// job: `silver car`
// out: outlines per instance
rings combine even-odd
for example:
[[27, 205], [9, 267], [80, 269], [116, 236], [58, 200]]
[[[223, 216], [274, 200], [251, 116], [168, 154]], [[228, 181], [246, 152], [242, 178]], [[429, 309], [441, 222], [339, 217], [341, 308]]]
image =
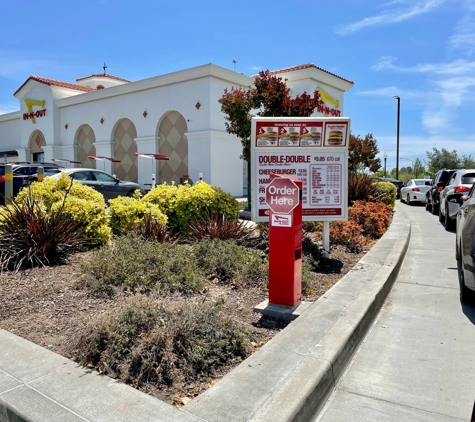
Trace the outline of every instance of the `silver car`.
[[74, 178], [74, 181], [79, 182], [96, 190], [101, 193], [106, 201], [116, 198], [119, 196], [132, 196], [137, 188], [143, 193], [141, 186], [133, 182], [119, 180], [110, 174], [103, 171], [91, 168], [67, 168], [69, 169], [64, 169], [59, 173], [49, 177], [60, 178], [63, 172], [70, 177]]
[[456, 216], [460, 208], [462, 195], [467, 195], [475, 181], [475, 169], [461, 169], [455, 171], [451, 176], [444, 188], [440, 193], [439, 221], [443, 222], [446, 230], [451, 230], [455, 228], [456, 222]]
[[468, 194], [461, 197], [461, 205], [456, 216], [456, 243], [455, 247], [459, 280], [460, 288], [460, 297], [462, 301], [473, 301], [475, 297], [475, 185], [474, 184]]
[[409, 206], [412, 203], [417, 202], [421, 203], [425, 202], [426, 193], [430, 190], [430, 179], [411, 179], [405, 186], [401, 188], [401, 194], [400, 198], [401, 202], [406, 202]]

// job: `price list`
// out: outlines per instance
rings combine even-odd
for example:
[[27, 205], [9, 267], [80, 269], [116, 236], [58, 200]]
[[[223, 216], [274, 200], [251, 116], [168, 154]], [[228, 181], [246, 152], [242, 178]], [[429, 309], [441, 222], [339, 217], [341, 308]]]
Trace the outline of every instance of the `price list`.
[[339, 164], [319, 164], [310, 166], [310, 205], [315, 206], [324, 206], [341, 205], [342, 181], [342, 166]]

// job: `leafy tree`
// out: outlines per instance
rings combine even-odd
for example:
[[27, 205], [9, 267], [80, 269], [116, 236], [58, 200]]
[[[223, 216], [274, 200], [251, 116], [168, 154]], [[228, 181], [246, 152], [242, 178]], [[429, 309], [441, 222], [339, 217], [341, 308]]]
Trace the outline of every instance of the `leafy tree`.
[[254, 82], [254, 86], [247, 89], [233, 87], [229, 90], [225, 88], [224, 95], [220, 98], [221, 110], [225, 115], [225, 126], [228, 133], [233, 134], [240, 138], [243, 148], [241, 157], [249, 162], [250, 152], [251, 120], [253, 116], [272, 117], [310, 117], [316, 108], [323, 105], [317, 90], [311, 95], [304, 93], [291, 99], [290, 90], [283, 79], [272, 74], [267, 70], [259, 72]]
[[432, 152], [426, 151], [428, 162], [428, 166], [431, 171], [436, 172], [440, 169], [444, 168], [451, 169], [458, 169], [462, 167], [461, 159], [458, 155], [456, 149], [450, 152], [443, 147], [440, 151], [434, 147]]
[[414, 177], [417, 178], [421, 178], [424, 176], [425, 168], [425, 167], [422, 161], [418, 158], [417, 157], [413, 164], [413, 169]]
[[462, 159], [462, 168], [467, 169], [475, 169], [475, 161], [472, 157], [471, 155], [467, 156], [463, 156]]
[[350, 134], [350, 139], [348, 157], [348, 167], [349, 173], [363, 173], [368, 170], [373, 173], [378, 171], [381, 167], [381, 160], [375, 156], [380, 152], [377, 146], [377, 140], [372, 137], [374, 136], [370, 133], [363, 138]]

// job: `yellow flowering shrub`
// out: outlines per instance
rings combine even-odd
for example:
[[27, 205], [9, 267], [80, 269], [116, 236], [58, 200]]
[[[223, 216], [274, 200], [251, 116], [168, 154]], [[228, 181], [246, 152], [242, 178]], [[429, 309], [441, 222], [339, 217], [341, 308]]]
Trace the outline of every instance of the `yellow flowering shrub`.
[[62, 204], [68, 188], [71, 187], [63, 211], [64, 214], [69, 216], [73, 221], [85, 226], [87, 239], [91, 244], [103, 244], [108, 242], [111, 237], [111, 230], [108, 224], [108, 216], [106, 204], [103, 195], [93, 189], [78, 182], [73, 182], [72, 187], [71, 180], [68, 176], [64, 175], [60, 179], [46, 177], [43, 182], [34, 182], [27, 189], [23, 189], [14, 199], [15, 203], [22, 204], [30, 193], [38, 202], [42, 204], [47, 212], [58, 209]]
[[109, 200], [109, 207], [110, 223], [113, 229], [120, 232], [127, 232], [132, 227], [141, 224], [146, 216], [150, 215], [155, 222], [161, 225], [166, 226], [168, 218], [161, 210], [159, 206], [150, 202], [143, 201], [137, 197], [124, 197], [120, 196], [116, 198]]
[[224, 215], [230, 220], [237, 221], [239, 212], [239, 204], [232, 195], [226, 193], [219, 188], [209, 185], [204, 182], [200, 182], [191, 186], [187, 184], [177, 186], [164, 184], [160, 185], [153, 189], [143, 197], [143, 201], [152, 203], [158, 205], [161, 211], [167, 215], [169, 226], [187, 231], [189, 223], [193, 222], [197, 218], [204, 218], [208, 215]]

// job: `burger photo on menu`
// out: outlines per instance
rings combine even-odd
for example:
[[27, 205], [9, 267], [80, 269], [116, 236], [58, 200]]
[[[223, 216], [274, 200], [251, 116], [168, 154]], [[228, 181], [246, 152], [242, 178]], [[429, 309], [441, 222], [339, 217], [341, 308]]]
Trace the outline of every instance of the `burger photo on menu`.
[[300, 136], [298, 132], [290, 132], [289, 137], [290, 141], [294, 141], [292, 142], [298, 141]]
[[327, 143], [329, 145], [342, 145], [343, 141], [343, 133], [340, 131], [330, 131], [328, 136]]
[[321, 138], [321, 134], [322, 133], [314, 131], [316, 132], [311, 132], [311, 139], [314, 141], [320, 142]]

